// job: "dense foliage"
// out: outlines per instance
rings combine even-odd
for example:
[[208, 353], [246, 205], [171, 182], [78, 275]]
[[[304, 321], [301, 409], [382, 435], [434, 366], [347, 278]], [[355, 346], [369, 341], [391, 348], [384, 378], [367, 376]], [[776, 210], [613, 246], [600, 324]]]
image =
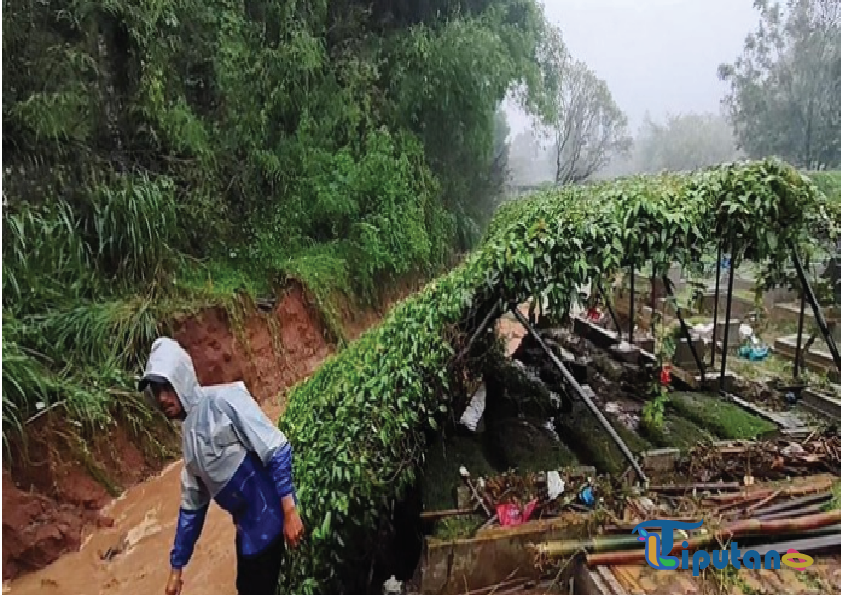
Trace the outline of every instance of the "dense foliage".
[[292, 390], [281, 426], [296, 447], [295, 471], [302, 513], [313, 532], [309, 541], [288, 555], [282, 576], [283, 588], [290, 593], [342, 591], [361, 587], [359, 574], [367, 575], [372, 554], [379, 546], [374, 531], [392, 499], [400, 499], [413, 485], [426, 447], [426, 431], [437, 427], [445, 413], [458, 409], [465, 399], [459, 388], [467, 371], [454, 358], [487, 310], [545, 292], [554, 311], [564, 309], [576, 287], [589, 279], [650, 258], [658, 269], [665, 272], [673, 260], [694, 261], [720, 237], [733, 235], [737, 248], [734, 255], [748, 254], [782, 267], [788, 257], [787, 242], [808, 245], [807, 232], [821, 228], [836, 235], [839, 222], [827, 216], [827, 200], [806, 177], [782, 163], [770, 161], [722, 166], [693, 174], [635, 177], [614, 182], [551, 190], [505, 204], [497, 213], [482, 244], [465, 263], [396, 307], [382, 324], [327, 362], [311, 379]]
[[4, 367], [3, 421], [17, 422], [33, 413], [36, 404], [69, 400], [86, 411], [106, 412], [108, 400], [91, 388], [90, 377], [108, 385], [112, 370], [134, 371], [175, 298], [211, 293], [230, 297], [235, 290], [268, 291], [271, 282], [291, 275], [306, 283], [332, 322], [331, 298], [336, 291], [368, 300], [397, 277], [435, 272], [452, 251], [475, 243], [492, 208], [500, 176], [497, 109], [508, 89], [523, 83], [525, 105], [539, 108], [543, 80], [537, 53], [545, 23], [535, 0], [464, 0], [459, 2], [253, 1], [242, 3], [191, 0], [17, 3], [3, 0], [3, 147], [4, 151], [3, 342], [18, 365]]
[[724, 104], [729, 113], [740, 148], [752, 159], [774, 155], [804, 169], [838, 168], [840, 164], [840, 100], [842, 96], [842, 35], [840, 28], [840, 0], [788, 0], [783, 4], [767, 0], [753, 0], [760, 14], [760, 22], [756, 30], [747, 36], [743, 53], [731, 64], [723, 64], [719, 69], [719, 76], [731, 86]]

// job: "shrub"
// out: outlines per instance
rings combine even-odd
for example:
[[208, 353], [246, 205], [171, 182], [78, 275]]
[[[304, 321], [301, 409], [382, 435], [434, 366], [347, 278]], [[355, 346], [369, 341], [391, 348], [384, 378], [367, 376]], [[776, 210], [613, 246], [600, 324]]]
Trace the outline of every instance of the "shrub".
[[836, 225], [821, 214], [824, 198], [806, 178], [788, 166], [775, 161], [725, 165], [689, 175], [638, 177], [580, 188], [547, 191], [506, 205], [496, 216], [481, 247], [460, 266], [394, 308], [381, 325], [326, 362], [310, 380], [294, 388], [280, 424], [296, 448], [295, 472], [302, 513], [312, 532], [310, 540], [287, 556], [282, 576], [284, 589], [293, 593], [337, 590], [356, 584], [377, 546], [373, 531], [392, 500], [401, 499], [415, 483], [418, 466], [424, 459], [427, 431], [437, 429], [440, 415], [461, 408], [464, 397], [456, 392], [454, 358], [489, 307], [517, 303], [538, 292], [547, 292], [551, 309], [561, 308], [573, 289], [591, 277], [649, 259], [663, 272], [672, 260], [695, 260], [718, 236], [734, 234], [738, 252], [749, 251], [780, 266], [787, 258], [787, 242], [803, 243], [811, 226], [818, 223], [830, 230]]

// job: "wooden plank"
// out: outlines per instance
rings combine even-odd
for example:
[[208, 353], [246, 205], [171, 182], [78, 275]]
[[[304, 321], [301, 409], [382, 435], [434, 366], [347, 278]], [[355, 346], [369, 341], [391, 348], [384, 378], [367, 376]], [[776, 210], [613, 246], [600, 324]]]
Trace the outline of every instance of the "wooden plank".
[[607, 566], [599, 566], [597, 571], [608, 587], [612, 594], [619, 595], [625, 595], [626, 592], [619, 583], [609, 567]]
[[420, 516], [422, 520], [433, 520], [460, 515], [471, 515], [477, 508], [462, 508], [460, 509], [453, 509], [437, 511], [423, 511]]

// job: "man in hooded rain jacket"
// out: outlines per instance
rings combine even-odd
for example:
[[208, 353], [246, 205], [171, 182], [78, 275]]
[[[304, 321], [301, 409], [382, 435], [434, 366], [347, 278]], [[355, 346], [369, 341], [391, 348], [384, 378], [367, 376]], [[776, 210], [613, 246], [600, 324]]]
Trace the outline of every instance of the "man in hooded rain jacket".
[[174, 544], [170, 556], [171, 571], [166, 589], [167, 594], [180, 594], [182, 583], [182, 570], [188, 563], [202, 529], [211, 499], [232, 516], [236, 529], [237, 574], [236, 585], [239, 594], [276, 594], [281, 563], [286, 541], [294, 548], [303, 536], [303, 525], [297, 512], [292, 473], [292, 449], [285, 436], [263, 413], [242, 382], [211, 386], [199, 386], [190, 355], [175, 341], [162, 336], [153, 343], [140, 388], [169, 419], [182, 421], [182, 444], [184, 465], [181, 476], [181, 500]]

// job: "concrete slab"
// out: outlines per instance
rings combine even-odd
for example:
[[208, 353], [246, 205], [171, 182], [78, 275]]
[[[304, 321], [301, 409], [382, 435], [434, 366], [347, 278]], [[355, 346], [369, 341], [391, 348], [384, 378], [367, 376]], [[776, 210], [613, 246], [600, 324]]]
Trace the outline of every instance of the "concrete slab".
[[[736, 352], [740, 343], [739, 334], [739, 328], [741, 324], [741, 319], [732, 317], [730, 321], [727, 325], [728, 329], [728, 336], [729, 352]], [[726, 323], [724, 319], [724, 312], [720, 312], [718, 318], [714, 331], [714, 340], [717, 344], [721, 344], [724, 338]]]
[[421, 581], [420, 590], [422, 594], [462, 594], [516, 578], [540, 579], [540, 572], [534, 565], [534, 553], [528, 548], [529, 544], [550, 540], [579, 539], [586, 537], [592, 529], [593, 521], [591, 516], [579, 514], [566, 514], [558, 518], [529, 521], [519, 526], [490, 528], [482, 531], [474, 538], [443, 541], [427, 537], [422, 555], [420, 577]]
[[625, 341], [614, 345], [610, 348], [610, 352], [617, 358], [622, 361], [632, 364], [636, 364], [639, 360], [640, 350], [638, 346], [630, 344]]
[[645, 472], [669, 472], [674, 471], [676, 463], [680, 457], [680, 450], [676, 448], [665, 448], [646, 451], [640, 454], [641, 464]]
[[838, 421], [842, 420], [842, 400], [840, 400], [838, 390], [835, 396], [824, 394], [806, 387], [802, 392], [801, 397], [801, 401], [803, 405], [827, 417], [832, 418]]
[[[739, 296], [732, 296], [731, 309], [731, 317], [741, 318], [755, 310], [754, 302]], [[702, 294], [701, 303], [701, 309], [703, 314], [712, 315], [715, 295], [713, 292]], [[726, 310], [726, 293], [724, 289], [720, 288], [720, 293], [718, 309], [717, 311], [718, 315], [724, 317]]]
[[[696, 371], [698, 368], [689, 344], [686, 339], [682, 338], [676, 342], [675, 351], [672, 360], [676, 366]], [[709, 349], [705, 341], [701, 338], [697, 338], [692, 342], [698, 356], [702, 359], [703, 363], [709, 359]]]
[[772, 412], [756, 405], [736, 395], [728, 394], [728, 399], [746, 410], [770, 421], [777, 425], [783, 429], [798, 429], [804, 427], [803, 421], [795, 415], [789, 412]]
[[[823, 337], [818, 337], [804, 357], [804, 362], [807, 369], [820, 373], [827, 373], [830, 379], [834, 382], [838, 383], [840, 379], [839, 371], [836, 368], [831, 355], [828, 350]], [[773, 346], [773, 351], [777, 354], [794, 361], [796, 350], [797, 334], [781, 337], [776, 340]], [[802, 347], [807, 338], [802, 337]]]
[[[770, 312], [770, 321], [777, 323], [793, 323], [797, 324], [800, 311], [800, 302], [775, 303]], [[839, 321], [840, 317], [840, 310], [838, 306], [824, 306], [822, 311], [827, 321]], [[805, 325], [813, 324], [814, 316], [811, 308], [808, 303], [805, 307]]]

